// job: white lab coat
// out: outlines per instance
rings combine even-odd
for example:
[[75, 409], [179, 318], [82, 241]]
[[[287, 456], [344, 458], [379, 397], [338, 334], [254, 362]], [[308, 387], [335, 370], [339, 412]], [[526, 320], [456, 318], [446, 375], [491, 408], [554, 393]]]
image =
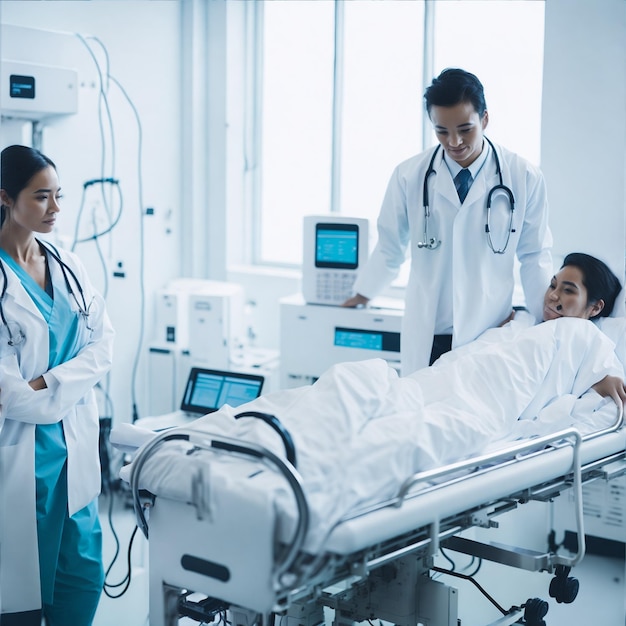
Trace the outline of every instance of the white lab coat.
[[[55, 423], [62, 418], [67, 450], [68, 507], [70, 516], [90, 503], [100, 492], [100, 470], [98, 446], [99, 430], [99, 414], [93, 387], [110, 370], [114, 334], [103, 300], [94, 290], [78, 257], [70, 252], [61, 251], [61, 257], [76, 274], [84, 290], [86, 303], [93, 301], [88, 324], [95, 330], [89, 331], [83, 321], [80, 325], [82, 349], [74, 359], [48, 370], [49, 346], [48, 325], [12, 270], [4, 264], [9, 281], [3, 304], [7, 321], [18, 321], [26, 336], [22, 344], [14, 348], [9, 346], [6, 326], [0, 326], [0, 495], [0, 586], [2, 597], [2, 611], [7, 613], [34, 610], [41, 607], [36, 521], [35, 476], [35, 425]], [[51, 258], [49, 265], [54, 286], [65, 285], [58, 262]], [[33, 392], [27, 382], [44, 374], [48, 389]]]
[[[552, 238], [548, 224], [548, 209], [544, 178], [539, 170], [517, 155], [496, 145], [502, 171], [503, 183], [512, 190], [515, 198], [513, 229], [505, 254], [494, 254], [488, 244], [485, 230], [487, 192], [499, 182], [494, 157], [490, 155], [472, 185], [462, 207], [440, 149], [433, 165], [437, 173], [429, 178], [430, 213], [429, 236], [436, 236], [442, 242], [439, 248], [432, 250], [417, 248], [417, 242], [422, 240], [424, 227], [423, 184], [425, 174], [434, 149], [415, 156], [397, 166], [388, 185], [378, 220], [378, 243], [355, 282], [354, 291], [372, 299], [396, 277], [410, 247], [411, 263], [402, 330], [402, 374], [406, 375], [428, 365], [440, 300], [444, 289], [452, 289], [453, 321], [453, 346], [463, 345], [473, 340], [487, 329], [498, 325], [511, 313], [514, 285], [514, 258], [517, 253], [527, 308], [541, 320], [543, 296], [553, 272], [551, 253]], [[501, 248], [505, 240], [509, 217], [508, 204], [501, 193], [493, 197], [490, 226], [495, 248]]]

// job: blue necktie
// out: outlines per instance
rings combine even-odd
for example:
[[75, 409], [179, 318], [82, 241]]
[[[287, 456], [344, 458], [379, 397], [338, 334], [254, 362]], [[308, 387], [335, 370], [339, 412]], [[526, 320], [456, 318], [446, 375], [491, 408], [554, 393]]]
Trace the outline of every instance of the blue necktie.
[[454, 180], [457, 191], [461, 204], [463, 203], [466, 197], [471, 184], [472, 177], [469, 169], [464, 168], [457, 175]]

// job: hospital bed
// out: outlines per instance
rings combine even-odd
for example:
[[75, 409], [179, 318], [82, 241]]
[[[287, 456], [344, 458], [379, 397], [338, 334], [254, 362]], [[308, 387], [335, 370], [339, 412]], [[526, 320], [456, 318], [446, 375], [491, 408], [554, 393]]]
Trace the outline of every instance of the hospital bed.
[[[613, 426], [583, 437], [575, 428], [494, 449], [486, 454], [408, 477], [394, 497], [350, 513], [333, 526], [314, 551], [306, 547], [311, 515], [298, 471], [297, 450], [275, 416], [259, 414], [284, 439], [285, 457], [253, 443], [184, 428], [162, 432], [141, 449], [132, 464], [130, 480], [138, 526], [149, 539], [150, 594], [150, 625], [173, 626], [182, 614], [207, 623], [221, 615], [235, 626], [267, 624], [314, 626], [324, 621], [324, 606], [334, 610], [334, 625], [379, 619], [406, 626], [458, 626], [458, 591], [432, 574], [446, 571], [433, 564], [441, 547], [534, 572], [554, 573], [549, 592], [559, 602], [571, 602], [576, 597], [577, 583], [568, 573], [585, 555], [582, 484], [596, 480], [609, 480], [626, 472], [626, 431], [621, 414]], [[497, 517], [531, 501], [548, 502], [569, 488], [575, 492], [578, 552], [562, 554], [558, 549], [534, 552], [525, 548], [484, 543], [467, 538], [465, 530], [497, 526]], [[549, 604], [539, 598], [521, 598], [518, 606], [502, 607], [476, 581], [471, 581], [494, 606], [492, 626], [517, 623], [541, 626]], [[156, 494], [141, 488], [143, 477], [151, 463], [174, 476], [181, 465], [187, 478], [171, 481], [178, 486]]]

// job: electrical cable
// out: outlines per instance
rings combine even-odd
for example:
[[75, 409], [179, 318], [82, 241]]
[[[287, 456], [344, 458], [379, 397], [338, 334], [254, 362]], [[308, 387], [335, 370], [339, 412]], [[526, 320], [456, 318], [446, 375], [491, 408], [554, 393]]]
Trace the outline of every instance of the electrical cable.
[[[81, 214], [84, 208], [87, 183], [83, 183], [83, 192], [79, 212], [76, 223], [74, 238], [71, 249], [73, 252], [77, 244], [83, 243], [97, 239], [111, 232], [118, 223], [122, 215], [123, 209], [123, 196], [118, 179], [106, 178], [108, 179], [102, 179], [87, 181], [92, 184], [100, 183], [101, 184], [111, 184], [117, 189], [119, 198], [119, 208], [116, 215], [105, 229], [99, 232], [94, 228], [94, 234], [80, 238], [78, 236]], [[111, 217], [109, 213], [108, 217]]]
[[[104, 73], [92, 48], [85, 37], [77, 33], [77, 36], [87, 49], [95, 64], [98, 73], [100, 86], [99, 99], [99, 121], [103, 148], [102, 161], [102, 180], [107, 181], [115, 177], [108, 177], [104, 175], [106, 142], [102, 119], [102, 106], [104, 106], [108, 120], [109, 137], [112, 148], [112, 160], [114, 164], [115, 148], [115, 138], [108, 96], [110, 85], [115, 84], [133, 112], [137, 126], [137, 168], [140, 221], [139, 279], [140, 305], [140, 318], [137, 348], [133, 362], [133, 366], [131, 387], [132, 421], [136, 421], [139, 417], [139, 413], [137, 397], [137, 373], [144, 340], [145, 298], [145, 234], [144, 230], [142, 161], [143, 139], [143, 133], [141, 119], [136, 107], [119, 81], [111, 75], [109, 68], [109, 58], [107, 50], [103, 43], [96, 37], [88, 37], [100, 46], [105, 56], [106, 65]], [[110, 227], [96, 236], [100, 236], [110, 231], [118, 222], [121, 215], [121, 203], [118, 216], [110, 221]], [[108, 205], [103, 195], [106, 209]], [[76, 244], [79, 240], [75, 236]], [[93, 181], [87, 181], [88, 185]], [[88, 239], [97, 238], [93, 236]]]
[[132, 398], [132, 419], [134, 423], [139, 417], [137, 399], [137, 379], [138, 365], [144, 339], [145, 299], [145, 235], [143, 213], [143, 194], [142, 161], [143, 133], [141, 121], [140, 117], [136, 108], [122, 86], [113, 76], [109, 78], [116, 84], [127, 100], [128, 104], [134, 112], [137, 124], [138, 140], [137, 161], [139, 205], [141, 211], [140, 218], [140, 238], [139, 236], [140, 250], [139, 258], [140, 264], [140, 269], [139, 273], [140, 281], [140, 326], [137, 351], [135, 357], [133, 366], [131, 390]]
[[[106, 159], [106, 146], [107, 144], [102, 119], [102, 106], [104, 105], [108, 122], [109, 138], [112, 153], [111, 160], [112, 171], [114, 171], [115, 155], [115, 138], [112, 118], [107, 95], [109, 87], [108, 80], [110, 73], [109, 69], [110, 67], [109, 56], [106, 47], [97, 37], [91, 36], [86, 38], [77, 32], [76, 35], [86, 48], [92, 59], [95, 65], [99, 80], [98, 118], [102, 149], [101, 160], [101, 178], [105, 178], [104, 174]], [[105, 67], [103, 72], [99, 62], [90, 45], [88, 44], [87, 39], [91, 40], [99, 45], [105, 57]], [[104, 78], [107, 78], [106, 88]]]
[[[131, 560], [133, 543], [138, 530], [138, 526], [135, 526], [131, 536], [127, 553], [127, 572], [123, 579], [118, 583], [111, 584], [106, 582], [108, 576], [113, 565], [117, 559], [120, 551], [117, 551], [114, 559], [106, 570], [103, 588], [104, 593], [111, 599], [117, 599], [124, 595], [128, 589], [132, 580], [132, 564]], [[122, 591], [117, 594], [110, 593], [109, 589], [115, 589], [120, 587], [123, 586]]]
[[504, 615], [507, 615], [508, 611], [501, 606], [477, 581], [470, 576], [449, 570], [448, 570], [434, 566], [429, 569], [437, 572], [459, 578], [471, 582], [483, 595], [486, 599]]
[[[99, 238], [94, 236], [94, 242], [98, 256], [100, 260], [102, 266], [106, 268], [107, 264], [103, 254]], [[109, 281], [109, 275], [108, 271], [103, 271], [103, 285], [102, 294], [104, 299], [106, 299], [108, 295]], [[96, 227], [95, 212], [92, 216], [94, 231]], [[121, 215], [121, 208], [120, 213]]]
[[[483, 563], [483, 559], [481, 558], [477, 558], [479, 559], [476, 559], [478, 563], [476, 567], [468, 576], [473, 577], [479, 572], [481, 568]], [[474, 559], [473, 557], [472, 561], [473, 563]], [[470, 564], [471, 566], [471, 561]]]
[[456, 564], [447, 554], [446, 550], [442, 547], [440, 545], [440, 552], [443, 557], [450, 563], [451, 567], [451, 571], [455, 571], [456, 569]]
[[[127, 572], [119, 583], [109, 583], [107, 580], [113, 567], [117, 561], [120, 554], [121, 548], [120, 540], [113, 521], [113, 506], [115, 498], [115, 491], [111, 477], [110, 466], [107, 471], [103, 471], [103, 475], [104, 484], [103, 493], [108, 495], [107, 519], [109, 527], [113, 537], [115, 547], [114, 554], [110, 562], [105, 571], [105, 577], [103, 587], [103, 592], [110, 598], [115, 599], [120, 597], [125, 594], [129, 587], [132, 579], [132, 549], [134, 541], [138, 528], [136, 525], [131, 535], [127, 552]], [[114, 593], [110, 590], [120, 588], [124, 588], [118, 593]], [[109, 438], [105, 437], [105, 443]]]

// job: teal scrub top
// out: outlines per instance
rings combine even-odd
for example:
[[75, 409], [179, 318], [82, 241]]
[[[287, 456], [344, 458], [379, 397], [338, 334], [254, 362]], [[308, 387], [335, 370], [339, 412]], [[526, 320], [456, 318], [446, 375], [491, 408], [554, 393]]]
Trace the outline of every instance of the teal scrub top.
[[[37, 425], [35, 431], [35, 451], [36, 503], [39, 544], [39, 556], [43, 603], [50, 604], [53, 599], [55, 576], [62, 538], [63, 523], [67, 512], [67, 500], [66, 465], [67, 455], [62, 422], [58, 420], [55, 424]], [[52, 284], [48, 267], [46, 271], [46, 290], [42, 289], [33, 278], [4, 251], [0, 248], [0, 259], [12, 269], [48, 324], [50, 349], [48, 367], [52, 368], [74, 357], [82, 347], [78, 345], [80, 315], [71, 309], [66, 284]], [[48, 254], [47, 263], [51, 262]], [[26, 327], [23, 332], [29, 333]]]

